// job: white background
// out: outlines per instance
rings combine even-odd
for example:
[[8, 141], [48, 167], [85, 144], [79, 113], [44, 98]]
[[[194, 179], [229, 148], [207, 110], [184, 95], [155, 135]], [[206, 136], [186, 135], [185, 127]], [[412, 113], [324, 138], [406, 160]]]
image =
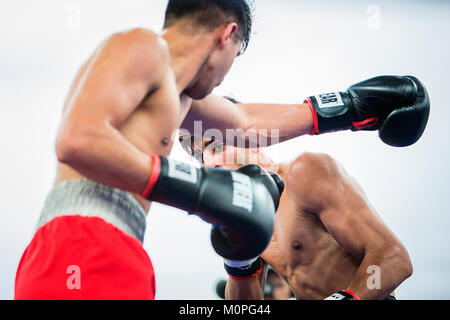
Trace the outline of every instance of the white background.
[[[413, 276], [397, 290], [400, 299], [450, 299], [449, 214], [449, 136], [447, 126], [449, 117], [448, 81], [450, 45], [450, 2], [444, 1], [283, 1], [256, 0], [255, 5], [255, 32], [247, 53], [241, 57], [217, 93], [232, 94], [240, 100], [251, 102], [300, 102], [309, 95], [345, 89], [352, 84], [373, 76], [385, 74], [414, 75], [421, 79], [428, 88], [432, 103], [432, 111], [428, 127], [422, 139], [414, 146], [402, 149], [388, 147], [379, 140], [376, 133], [355, 133], [347, 132], [314, 137], [305, 136], [269, 149], [269, 153], [275, 160], [287, 160], [302, 151], [319, 151], [328, 153], [337, 158], [362, 185], [380, 215], [408, 248], [415, 268]], [[45, 0], [41, 1], [1, 0], [0, 5], [0, 283], [0, 299], [9, 299], [13, 297], [15, 271], [22, 252], [32, 237], [38, 215], [55, 174], [54, 141], [64, 99], [76, 71], [97, 45], [111, 33], [134, 27], [145, 27], [160, 32], [166, 1], [146, 0], [119, 1]], [[208, 225], [186, 213], [155, 205], [149, 215], [145, 247], [152, 259], [156, 271], [158, 299], [217, 299], [214, 290], [216, 282], [224, 276], [221, 261], [210, 246]], [[187, 159], [180, 150], [174, 150], [174, 157]]]

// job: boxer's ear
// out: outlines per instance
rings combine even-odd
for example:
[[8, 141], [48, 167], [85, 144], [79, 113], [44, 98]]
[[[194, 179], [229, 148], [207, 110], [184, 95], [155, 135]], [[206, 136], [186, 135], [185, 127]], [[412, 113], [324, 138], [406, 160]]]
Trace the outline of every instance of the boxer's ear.
[[231, 23], [226, 24], [221, 31], [220, 42], [220, 47], [222, 50], [227, 43], [227, 42], [232, 41], [233, 41], [235, 36], [238, 29], [238, 27], [237, 23], [233, 22], [229, 22]]

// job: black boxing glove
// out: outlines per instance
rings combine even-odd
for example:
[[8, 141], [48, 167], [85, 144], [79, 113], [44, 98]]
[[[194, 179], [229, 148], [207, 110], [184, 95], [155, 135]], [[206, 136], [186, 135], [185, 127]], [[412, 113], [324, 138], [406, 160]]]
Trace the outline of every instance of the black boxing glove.
[[[247, 175], [255, 179], [255, 180], [264, 184], [268, 190], [273, 200], [275, 206], [275, 210], [279, 209], [278, 208], [281, 195], [283, 192], [285, 187], [283, 179], [275, 172], [268, 172], [258, 165], [254, 164], [252, 164], [239, 168], [236, 172], [242, 173]], [[268, 179], [269, 176], [272, 179]]]
[[313, 115], [314, 125], [310, 135], [350, 129], [354, 131], [363, 130], [379, 130], [379, 136], [382, 141], [389, 145], [397, 147], [403, 147], [411, 145], [418, 141], [426, 128], [430, 110], [430, 103], [427, 90], [418, 79], [412, 76], [379, 76], [353, 85], [345, 92], [338, 92], [309, 97], [305, 102], [309, 104]]
[[[189, 164], [158, 156], [153, 156], [153, 170], [147, 188], [141, 195], [149, 200], [158, 202], [187, 211], [214, 225], [211, 237], [215, 251], [221, 256], [227, 259], [238, 260], [245, 260], [252, 259], [257, 256], [267, 247], [272, 235], [274, 222], [275, 206], [271, 195], [261, 177], [253, 177], [237, 172], [222, 168], [203, 168], [199, 169]], [[269, 175], [265, 178], [273, 181]]]
[[[252, 164], [243, 167], [235, 171], [237, 172], [245, 174], [263, 184], [269, 192], [272, 198], [276, 211], [279, 205], [281, 195], [284, 190], [284, 183], [281, 177], [277, 173], [265, 171], [262, 167]], [[242, 260], [229, 258], [230, 259], [224, 259], [224, 267], [228, 275], [233, 278], [240, 279], [248, 279], [253, 277], [262, 271], [262, 266], [261, 259], [258, 257], [246, 260]], [[223, 233], [223, 230], [213, 227], [211, 234], [211, 239], [214, 247], [219, 247], [232, 248], [236, 246], [229, 242], [229, 236]], [[239, 247], [233, 249], [239, 251]]]
[[344, 290], [337, 292], [326, 298], [323, 300], [360, 300], [360, 299], [356, 294], [349, 290]]
[[[226, 268], [231, 267], [227, 271], [229, 275], [233, 275], [237, 277], [244, 277], [243, 273], [249, 273], [252, 268], [250, 268], [256, 261], [258, 256], [263, 250], [252, 256], [248, 256], [247, 253], [246, 245], [236, 238], [235, 231], [228, 228], [213, 226], [211, 233], [211, 241], [214, 248], [222, 257], [224, 257]], [[274, 208], [274, 214], [278, 207], [281, 195], [284, 189], [284, 184], [282, 179], [275, 173], [269, 174], [266, 170], [259, 166], [252, 163], [251, 165], [245, 166], [237, 170], [235, 173], [244, 174], [250, 178], [257, 185], [262, 185], [269, 194], [269, 200], [271, 200]], [[235, 268], [236, 274], [235, 275], [232, 268]], [[250, 232], [255, 232], [252, 230], [247, 230]], [[254, 201], [258, 201], [258, 199], [254, 199]]]

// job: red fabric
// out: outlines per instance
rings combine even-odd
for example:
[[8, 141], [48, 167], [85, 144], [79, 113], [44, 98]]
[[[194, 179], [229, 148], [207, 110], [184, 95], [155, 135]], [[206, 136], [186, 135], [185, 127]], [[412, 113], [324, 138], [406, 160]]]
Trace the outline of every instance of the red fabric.
[[363, 121], [359, 122], [355, 122], [353, 123], [353, 127], [357, 130], [361, 130], [367, 127], [375, 125], [378, 121], [378, 118], [376, 117], [372, 117], [374, 118], [369, 118]]
[[139, 241], [99, 217], [65, 216], [55, 218], [39, 228], [31, 242], [24, 252], [18, 267], [15, 284], [15, 299], [24, 300], [94, 300], [138, 300], [155, 299], [155, 279], [153, 267], [150, 259]]
[[141, 195], [143, 198], [147, 198], [153, 190], [154, 187], [159, 177], [161, 166], [161, 160], [159, 156], [153, 155], [152, 158], [152, 170], [148, 185], [144, 191]]
[[356, 300], [360, 300], [360, 298], [353, 292], [349, 290], [342, 290], [342, 291], [347, 293], [354, 297]]
[[317, 113], [315, 109], [312, 104], [312, 102], [310, 99], [306, 99], [303, 103], [307, 103], [312, 113], [313, 121], [313, 127], [309, 135], [315, 135], [319, 134], [318, 119]]
[[256, 273], [253, 274], [249, 276], [243, 277], [231, 276], [233, 275], [228, 274], [229, 277], [233, 279], [242, 280], [246, 280], [254, 278], [255, 276], [261, 274], [262, 270], [262, 268], [261, 268], [257, 270]]

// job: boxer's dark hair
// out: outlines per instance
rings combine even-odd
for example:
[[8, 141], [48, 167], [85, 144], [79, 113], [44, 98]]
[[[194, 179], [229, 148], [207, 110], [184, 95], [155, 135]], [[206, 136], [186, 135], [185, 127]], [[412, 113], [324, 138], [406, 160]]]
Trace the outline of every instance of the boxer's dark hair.
[[164, 28], [169, 28], [178, 21], [185, 18], [189, 18], [193, 19], [194, 23], [200, 26], [207, 27], [210, 31], [223, 24], [235, 21], [238, 25], [237, 35], [242, 42], [242, 53], [246, 50], [250, 39], [252, 24], [252, 11], [249, 3], [245, 0], [169, 0], [165, 16]]

